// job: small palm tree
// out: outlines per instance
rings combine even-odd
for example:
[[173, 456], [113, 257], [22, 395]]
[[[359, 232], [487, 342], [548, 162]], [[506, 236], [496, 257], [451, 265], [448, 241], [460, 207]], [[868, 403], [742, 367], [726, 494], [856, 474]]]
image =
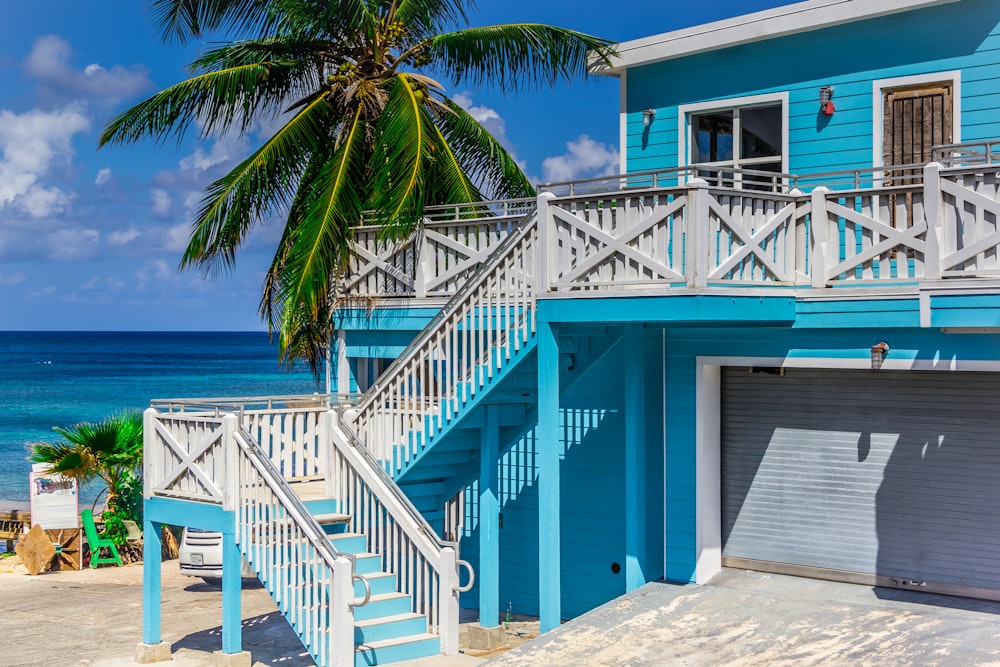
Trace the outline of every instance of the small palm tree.
[[49, 471], [76, 478], [83, 484], [99, 478], [106, 484], [108, 496], [106, 504], [109, 509], [116, 508], [123, 492], [136, 486], [142, 462], [143, 444], [143, 423], [141, 414], [134, 411], [124, 411], [112, 415], [98, 423], [82, 422], [68, 428], [53, 427], [66, 441], [54, 444], [36, 443], [30, 445], [32, 453], [28, 458], [31, 462], [47, 464]]
[[260, 313], [279, 338], [282, 359], [307, 358], [316, 370], [329, 333], [333, 279], [348, 266], [352, 251], [352, 228], [360, 223], [365, 210], [374, 211], [387, 239], [409, 235], [427, 204], [480, 202], [485, 199], [532, 196], [533, 188], [512, 157], [472, 116], [450, 98], [435, 76], [443, 76], [460, 85], [492, 84], [507, 92], [585, 75], [590, 55], [606, 64], [613, 54], [610, 42], [570, 30], [535, 23], [466, 28], [472, 0], [149, 0], [165, 38], [186, 42], [218, 29], [236, 39], [206, 51], [192, 63], [193, 76], [158, 93], [109, 121], [99, 144], [133, 143], [147, 137], [181, 139], [193, 124], [199, 124], [204, 137], [234, 130], [246, 134], [259, 120], [281, 117], [285, 124], [232, 171], [208, 187], [180, 265], [210, 272], [229, 270], [251, 227], [276, 215], [285, 217], [284, 231], [264, 282]]

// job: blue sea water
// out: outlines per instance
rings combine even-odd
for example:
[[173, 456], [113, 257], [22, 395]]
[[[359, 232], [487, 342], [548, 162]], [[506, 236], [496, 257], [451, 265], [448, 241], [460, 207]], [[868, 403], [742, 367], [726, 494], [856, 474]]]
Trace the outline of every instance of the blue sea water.
[[[59, 442], [52, 426], [67, 426], [84, 421], [97, 421], [124, 408], [146, 409], [151, 399], [189, 397], [222, 397], [308, 394], [323, 390], [306, 368], [285, 370], [278, 366], [276, 347], [269, 343], [267, 333], [119, 332], [0, 332], [0, 500], [28, 501], [28, 442]], [[97, 489], [85, 489], [80, 498], [85, 502], [93, 497]]]

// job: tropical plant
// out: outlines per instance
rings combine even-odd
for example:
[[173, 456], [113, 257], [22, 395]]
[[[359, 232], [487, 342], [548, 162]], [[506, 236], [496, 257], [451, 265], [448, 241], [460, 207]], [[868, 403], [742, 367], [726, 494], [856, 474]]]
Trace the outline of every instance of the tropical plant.
[[147, 138], [181, 140], [195, 124], [204, 138], [234, 131], [247, 134], [261, 122], [281, 118], [285, 123], [242, 163], [208, 187], [180, 265], [214, 273], [231, 269], [237, 252], [253, 226], [279, 215], [285, 218], [284, 231], [264, 282], [260, 313], [277, 337], [284, 362], [303, 357], [318, 367], [329, 331], [335, 277], [348, 266], [352, 251], [351, 231], [370, 209], [389, 240], [409, 235], [426, 205], [533, 195], [532, 185], [510, 155], [488, 131], [448, 95], [434, 75], [471, 88], [491, 83], [506, 92], [585, 75], [590, 56], [605, 64], [614, 53], [609, 41], [541, 23], [467, 27], [472, 0], [149, 0], [165, 40], [187, 42], [217, 31], [234, 39], [206, 50], [191, 65], [193, 76], [158, 93], [110, 120], [100, 140], [101, 145], [131, 143]]
[[98, 423], [82, 422], [67, 428], [56, 427], [52, 428], [65, 439], [61, 443], [31, 443], [29, 461], [46, 464], [49, 472], [77, 478], [82, 485], [97, 479], [102, 480], [106, 486], [93, 501], [95, 507], [102, 494], [108, 492], [103, 517], [107, 532], [116, 543], [123, 546], [127, 532], [122, 520], [142, 521], [141, 504], [141, 470], [143, 447], [143, 423], [141, 414], [134, 411], [124, 411], [111, 415]]

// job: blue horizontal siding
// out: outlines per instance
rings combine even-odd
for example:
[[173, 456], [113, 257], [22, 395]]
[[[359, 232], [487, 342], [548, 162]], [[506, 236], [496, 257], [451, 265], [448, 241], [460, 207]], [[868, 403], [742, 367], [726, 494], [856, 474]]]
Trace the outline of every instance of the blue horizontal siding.
[[[962, 69], [962, 141], [1000, 137], [1000, 115], [993, 110], [1000, 106], [1000, 5], [992, 0], [964, 0], [958, 3], [888, 16], [633, 68], [628, 71], [626, 162], [629, 172], [677, 166], [681, 145], [677, 133], [678, 105], [785, 91], [789, 96], [789, 171], [802, 172], [865, 168], [873, 165], [872, 80]], [[819, 116], [818, 91], [821, 85], [835, 85], [836, 114], [829, 119]], [[654, 108], [657, 113], [644, 144], [641, 109]]]

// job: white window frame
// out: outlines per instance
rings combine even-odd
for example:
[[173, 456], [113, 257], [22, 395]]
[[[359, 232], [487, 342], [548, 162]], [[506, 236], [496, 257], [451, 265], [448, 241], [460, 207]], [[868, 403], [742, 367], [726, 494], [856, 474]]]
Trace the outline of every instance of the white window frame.
[[883, 121], [884, 105], [884, 93], [886, 89], [899, 88], [927, 84], [946, 82], [951, 82], [953, 87], [952, 99], [953, 129], [952, 143], [961, 143], [961, 137], [961, 70], [946, 71], [892, 78], [878, 79], [873, 81], [872, 96], [872, 114], [873, 158], [873, 168], [877, 169], [884, 166], [883, 154], [884, 150], [884, 125]]
[[[780, 102], [782, 121], [782, 138], [781, 173], [788, 173], [789, 143], [789, 92], [781, 92], [731, 98], [699, 103], [678, 105], [678, 168], [692, 166], [691, 157], [692, 148], [691, 144], [690, 119], [692, 115], [701, 113], [759, 106], [771, 106]], [[734, 136], [734, 146], [740, 138]], [[715, 164], [713, 163], [697, 163], [701, 164]]]

